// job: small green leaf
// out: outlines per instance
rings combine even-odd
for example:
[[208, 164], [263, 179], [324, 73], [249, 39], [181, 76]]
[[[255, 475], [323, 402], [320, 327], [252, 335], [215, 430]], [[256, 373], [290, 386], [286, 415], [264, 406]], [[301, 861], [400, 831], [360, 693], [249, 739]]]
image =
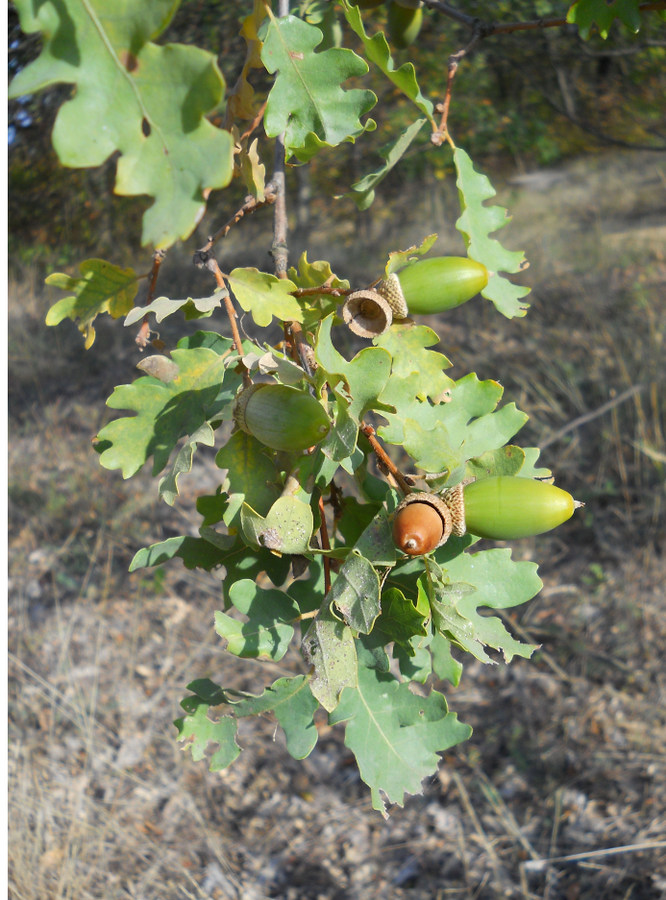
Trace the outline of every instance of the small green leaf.
[[244, 310], [251, 313], [256, 324], [261, 327], [268, 326], [274, 317], [282, 321], [302, 321], [302, 311], [298, 302], [291, 294], [297, 287], [287, 279], [281, 279], [252, 267], [234, 269], [228, 277], [228, 283], [236, 298]]
[[255, 138], [247, 148], [242, 143], [236, 157], [236, 163], [239, 168], [242, 179], [249, 193], [260, 203], [265, 202], [265, 177], [266, 169], [259, 156], [258, 149], [258, 139]]
[[496, 192], [486, 176], [475, 171], [470, 157], [461, 148], [456, 148], [453, 155], [457, 173], [457, 183], [462, 214], [456, 223], [456, 228], [463, 234], [469, 257], [485, 265], [490, 274], [487, 286], [481, 291], [482, 295], [493, 302], [498, 310], [508, 318], [525, 315], [529, 305], [519, 300], [529, 293], [529, 288], [515, 285], [499, 273], [518, 273], [524, 265], [525, 258], [522, 251], [507, 251], [498, 240], [489, 235], [505, 226], [510, 221], [505, 208], [498, 206], [485, 206], [485, 201], [495, 196]]
[[372, 630], [375, 621], [380, 611], [380, 591], [379, 578], [371, 563], [357, 552], [352, 552], [347, 558], [327, 596], [327, 601], [333, 604], [344, 620], [355, 631], [367, 634]]
[[537, 468], [536, 466], [541, 452], [540, 448], [523, 448], [524, 459], [524, 463], [519, 472], [521, 477], [527, 477], [547, 480], [552, 479], [552, 472], [547, 468]]
[[393, 406], [396, 413], [382, 413], [389, 424], [379, 429], [379, 436], [390, 443], [402, 444], [417, 466], [431, 473], [442, 473], [442, 485], [447, 483], [455, 484], [463, 478], [466, 461], [487, 451], [501, 447], [521, 428], [528, 418], [511, 403], [495, 411], [503, 392], [502, 386], [492, 380], [481, 381], [472, 373], [457, 381], [449, 393], [447, 401], [433, 405], [418, 399], [422, 382], [420, 376], [413, 375], [400, 379], [392, 377], [380, 400]]
[[303, 251], [298, 263], [298, 269], [291, 266], [288, 273], [291, 281], [300, 289], [309, 289], [325, 285], [329, 288], [344, 290], [349, 289], [349, 281], [341, 278], [333, 273], [329, 262], [324, 260], [316, 260], [310, 263], [307, 258], [307, 251]]
[[351, 456], [356, 448], [358, 433], [358, 424], [349, 412], [349, 400], [334, 389], [332, 394], [335, 398], [335, 411], [333, 423], [327, 436], [319, 446], [323, 454], [331, 460], [340, 463]]
[[207, 717], [208, 707], [202, 702], [197, 707], [194, 713], [176, 720], [174, 724], [178, 730], [178, 740], [187, 741], [194, 761], [199, 761], [204, 758], [206, 748], [209, 742], [218, 744], [219, 748], [210, 759], [209, 767], [210, 771], [219, 771], [229, 766], [240, 754], [240, 749], [236, 742], [237, 725], [235, 719], [229, 716], [224, 716], [217, 722], [212, 721]]
[[132, 268], [124, 269], [100, 259], [87, 259], [79, 265], [80, 278], [73, 278], [61, 273], [54, 273], [46, 278], [46, 284], [74, 293], [51, 306], [46, 317], [46, 325], [55, 326], [68, 317], [76, 322], [85, 339], [85, 346], [88, 350], [95, 341], [95, 330], [92, 324], [97, 315], [105, 312], [117, 319], [131, 311], [138, 288], [138, 277]]
[[427, 254], [437, 240], [437, 233], [433, 233], [426, 237], [420, 245], [414, 245], [403, 251], [394, 251], [390, 252], [385, 268], [385, 275], [387, 278], [392, 274], [397, 272], [404, 268], [417, 262], [423, 255]]
[[[169, 560], [177, 557], [182, 559], [187, 569], [201, 568], [208, 571], [223, 563], [225, 555], [219, 548], [203, 538], [188, 536], [176, 536], [140, 549], [134, 556], [129, 567], [129, 571], [133, 572], [140, 568], [158, 566]], [[230, 538], [231, 544], [236, 539]]]
[[483, 648], [488, 646], [501, 651], [507, 663], [515, 656], [529, 658], [537, 647], [514, 640], [497, 616], [480, 615], [477, 608], [505, 609], [524, 603], [538, 593], [542, 586], [534, 563], [512, 561], [510, 550], [495, 549], [472, 554], [462, 553], [441, 564], [448, 583], [441, 581], [434, 582], [433, 615], [433, 624], [478, 659], [486, 663], [493, 662]]
[[301, 554], [309, 551], [314, 525], [311, 507], [295, 497], [286, 496], [280, 498], [272, 505], [265, 518], [260, 515], [245, 502], [241, 509], [241, 527], [248, 542], [253, 546], [266, 548], [274, 552], [285, 554]]
[[417, 609], [413, 602], [398, 588], [391, 587], [383, 591], [381, 601], [381, 613], [376, 622], [375, 627], [385, 634], [386, 643], [392, 641], [409, 648], [411, 638], [415, 636], [425, 637], [428, 633], [425, 623], [429, 617], [429, 611], [425, 614]]
[[379, 152], [385, 161], [378, 169], [351, 185], [351, 191], [339, 196], [350, 197], [361, 211], [368, 209], [372, 204], [375, 198], [375, 188], [395, 166], [403, 156], [427, 120], [423, 119], [418, 119], [409, 126], [400, 136], [395, 143]]
[[209, 317], [215, 309], [220, 307], [222, 299], [227, 293], [225, 289], [215, 291], [212, 296], [204, 298], [188, 298], [180, 300], [172, 300], [165, 297], [158, 297], [145, 307], [134, 307], [127, 315], [124, 322], [125, 327], [130, 326], [142, 320], [148, 314], [154, 314], [157, 324], [177, 311], [182, 310], [186, 321]]
[[430, 638], [425, 639], [415, 635], [405, 644], [394, 644], [393, 655], [398, 663], [400, 673], [403, 679], [425, 684], [432, 673], [432, 659], [428, 644]]
[[227, 650], [234, 655], [245, 658], [268, 658], [278, 661], [284, 656], [293, 637], [294, 631], [292, 623], [299, 617], [299, 611], [295, 603], [282, 591], [261, 589], [252, 580], [244, 579], [234, 583], [229, 590], [229, 598], [234, 607], [247, 617], [248, 621], [241, 622], [220, 611], [215, 612], [215, 626], [217, 633], [227, 641]]
[[342, 513], [337, 521], [337, 529], [343, 537], [347, 546], [354, 546], [362, 534], [377, 514], [380, 508], [377, 504], [361, 503], [354, 497], [348, 496], [341, 499]]
[[374, 343], [388, 351], [392, 358], [391, 377], [403, 379], [416, 374], [420, 376], [420, 385], [416, 395], [419, 400], [425, 400], [427, 396], [436, 401], [456, 383], [443, 370], [451, 366], [450, 361], [443, 354], [424, 349], [439, 343], [439, 336], [429, 327], [393, 323], [388, 331], [374, 339]]
[[318, 736], [313, 717], [318, 705], [310, 689], [309, 680], [304, 674], [292, 677], [284, 677], [277, 680], [259, 696], [246, 698], [235, 704], [234, 711], [237, 716], [258, 715], [265, 712], [272, 712], [275, 716], [285, 733], [288, 752], [296, 759], [305, 759], [315, 746]]
[[384, 508], [380, 508], [354, 544], [354, 549], [373, 564], [373, 566], [394, 566], [396, 559], [396, 549], [392, 537], [392, 530], [388, 520], [387, 513]]
[[352, 29], [363, 42], [368, 59], [382, 71], [387, 78], [434, 124], [432, 103], [423, 95], [417, 82], [414, 66], [411, 62], [404, 63], [396, 70], [389, 46], [383, 33], [378, 31], [371, 39], [366, 33], [359, 8], [346, 0], [340, 0], [347, 21]]
[[445, 696], [433, 690], [426, 698], [413, 694], [406, 683], [401, 684], [392, 675], [382, 673], [373, 668], [358, 667], [358, 687], [345, 690], [339, 704], [329, 717], [330, 723], [346, 722], [345, 745], [355, 754], [362, 779], [370, 786], [373, 807], [385, 814], [385, 797], [389, 802], [403, 805], [405, 795], [420, 793], [422, 780], [435, 772], [439, 762], [439, 753], [467, 739], [472, 728], [459, 722], [456, 715], [448, 711]]
[[383, 409], [383, 404], [377, 402], [388, 380], [391, 366], [391, 358], [388, 352], [380, 348], [365, 348], [355, 355], [351, 361], [347, 361], [335, 348], [331, 339], [333, 316], [328, 316], [322, 321], [318, 332], [315, 350], [315, 357], [319, 365], [323, 370], [320, 377], [325, 377], [329, 385], [334, 390], [342, 380], [349, 394], [349, 416], [358, 422], [367, 409]]
[[591, 28], [596, 23], [599, 33], [603, 39], [607, 39], [611, 26], [617, 17], [631, 32], [639, 32], [641, 24], [640, 0], [580, 0], [571, 6], [567, 14], [567, 22], [578, 25], [581, 37], [585, 40], [589, 38]]
[[235, 521], [244, 502], [261, 516], [267, 513], [279, 495], [278, 482], [279, 476], [273, 458], [266, 453], [266, 448], [254, 437], [240, 430], [234, 433], [216, 455], [216, 463], [219, 468], [227, 470], [225, 485], [232, 506], [224, 516], [225, 525], [229, 526]]
[[371, 91], [356, 89], [343, 90], [342, 85], [347, 79], [364, 75], [368, 70], [367, 64], [351, 50], [344, 48], [331, 48], [315, 54], [314, 49], [321, 43], [323, 35], [319, 29], [289, 14], [281, 19], [271, 18], [260, 55], [269, 74], [278, 73], [269, 95], [264, 120], [265, 133], [272, 138], [284, 132], [286, 152], [294, 154], [301, 162], [306, 162], [322, 148], [335, 146], [344, 141], [352, 141], [375, 123], [363, 125], [359, 118], [375, 105], [377, 98]]
[[[458, 605], [464, 597], [475, 594], [475, 588], [471, 585], [463, 582], [435, 584], [433, 593], [430, 599], [433, 624], [435, 631], [449, 638], [464, 650], [473, 655], [482, 662], [489, 664], [493, 662], [492, 658], [487, 654], [484, 647], [485, 642], [479, 637], [472, 621], [458, 610]], [[419, 591], [426, 591], [422, 578], [419, 582]]]
[[188, 437], [176, 456], [170, 472], [160, 480], [158, 487], [158, 493], [167, 504], [173, 506], [178, 495], [178, 479], [180, 475], [189, 473], [192, 468], [193, 457], [198, 443], [212, 447], [215, 442], [215, 435], [209, 423], [205, 422]]
[[334, 710], [345, 687], [355, 687], [357, 683], [357, 659], [354, 639], [350, 628], [333, 614], [330, 603], [325, 601], [304, 636], [301, 647], [305, 661], [314, 668], [310, 683], [311, 693], [328, 712]]
[[446, 679], [454, 686], [458, 686], [463, 669], [463, 665], [452, 656], [451, 649], [451, 642], [441, 634], [437, 633], [433, 635], [430, 647], [433, 670], [440, 679]]
[[464, 477], [483, 478], [493, 475], [515, 475], [520, 472], [525, 462], [525, 453], [519, 446], [507, 445], [496, 449], [489, 450], [482, 454], [467, 461]]

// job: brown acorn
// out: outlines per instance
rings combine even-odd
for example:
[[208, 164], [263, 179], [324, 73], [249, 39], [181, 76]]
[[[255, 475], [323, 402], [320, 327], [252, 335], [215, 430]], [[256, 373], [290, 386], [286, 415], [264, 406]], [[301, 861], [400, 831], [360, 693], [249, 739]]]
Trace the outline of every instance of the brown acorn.
[[447, 541], [451, 533], [452, 523], [450, 510], [439, 496], [425, 492], [417, 492], [407, 496], [400, 504], [395, 513], [392, 532], [394, 542], [399, 549], [410, 556], [415, 556], [429, 554]]

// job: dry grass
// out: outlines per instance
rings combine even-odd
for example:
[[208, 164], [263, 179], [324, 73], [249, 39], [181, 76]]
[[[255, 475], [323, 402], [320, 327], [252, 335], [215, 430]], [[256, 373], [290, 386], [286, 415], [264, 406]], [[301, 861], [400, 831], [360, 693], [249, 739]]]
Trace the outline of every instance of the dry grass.
[[[241, 756], [228, 771], [214, 776], [179, 750], [172, 724], [187, 680], [207, 676], [250, 691], [300, 665], [296, 653], [270, 669], [223, 655], [211, 626], [220, 591], [215, 578], [188, 572], [179, 565], [127, 575], [127, 565], [136, 547], [193, 526], [192, 507], [197, 485], [212, 485], [216, 471], [203, 454], [177, 511], [158, 504], [148, 474], [126, 482], [99, 467], [89, 441], [108, 415], [101, 402], [115, 384], [133, 377], [134, 348], [119, 328], [100, 330], [99, 346], [84, 355], [78, 333], [41, 326], [47, 302], [32, 286], [13, 289], [10, 343], [11, 364], [9, 692], [10, 896], [16, 900], [243, 900], [324, 898], [581, 900], [658, 900], [666, 890], [666, 715], [664, 711], [666, 612], [663, 517], [665, 456], [663, 390], [664, 268], [662, 162], [623, 156], [569, 166], [547, 196], [522, 189], [503, 199], [516, 217], [506, 244], [528, 247], [535, 306], [525, 321], [506, 323], [484, 306], [460, 309], [443, 323], [444, 349], [455, 361], [458, 375], [471, 368], [505, 383], [506, 395], [531, 414], [527, 442], [547, 445], [542, 458], [564, 484], [589, 502], [584, 515], [549, 537], [517, 545], [515, 553], [540, 560], [546, 588], [538, 598], [509, 617], [510, 626], [544, 647], [535, 659], [491, 668], [467, 663], [461, 687], [447, 692], [453, 709], [476, 729], [471, 741], [446, 756], [438, 776], [385, 823], [371, 808], [339, 729], [321, 727], [319, 743], [307, 761], [291, 760], [270, 719], [243, 723]], [[536, 860], [622, 846], [628, 851], [539, 867]], [[396, 238], [400, 247], [423, 236], [423, 226], [406, 222], [411, 236]], [[604, 405], [640, 384], [640, 389], [599, 414]]]

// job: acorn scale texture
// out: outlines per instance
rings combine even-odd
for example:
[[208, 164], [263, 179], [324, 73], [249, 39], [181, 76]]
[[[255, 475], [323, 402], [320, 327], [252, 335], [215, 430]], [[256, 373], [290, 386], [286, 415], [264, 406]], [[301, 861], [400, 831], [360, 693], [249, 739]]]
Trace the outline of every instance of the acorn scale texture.
[[468, 301], [487, 286], [489, 275], [488, 270], [480, 263], [466, 257], [434, 257], [416, 262], [391, 275], [376, 286], [376, 290], [386, 298], [397, 318], [403, 318], [410, 314], [434, 314], [454, 308]]

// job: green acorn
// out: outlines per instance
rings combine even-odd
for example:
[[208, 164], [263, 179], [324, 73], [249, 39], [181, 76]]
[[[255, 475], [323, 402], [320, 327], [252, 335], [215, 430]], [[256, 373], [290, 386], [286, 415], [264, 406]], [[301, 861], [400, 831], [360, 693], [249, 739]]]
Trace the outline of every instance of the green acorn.
[[485, 266], [467, 257], [436, 257], [421, 260], [391, 275], [376, 286], [375, 290], [386, 298], [396, 318], [402, 318], [414, 314], [433, 314], [457, 307], [470, 299], [484, 289], [488, 282], [489, 274]]
[[414, 42], [420, 31], [423, 19], [423, 12], [420, 6], [415, 8], [402, 5], [396, 2], [391, 2], [388, 9], [387, 30], [391, 42], [396, 48], [404, 49]]
[[574, 500], [570, 494], [550, 483], [517, 476], [494, 476], [474, 481], [465, 485], [460, 485], [444, 494], [444, 500], [452, 513], [454, 534], [470, 533], [479, 537], [497, 540], [509, 540], [538, 535], [551, 530], [569, 519], [575, 510], [584, 504]]
[[280, 384], [260, 383], [244, 389], [238, 396], [234, 410], [234, 418], [239, 428], [255, 437], [266, 446], [276, 450], [300, 451], [315, 445], [324, 439], [330, 430], [331, 423], [323, 407], [311, 394], [290, 386]]

